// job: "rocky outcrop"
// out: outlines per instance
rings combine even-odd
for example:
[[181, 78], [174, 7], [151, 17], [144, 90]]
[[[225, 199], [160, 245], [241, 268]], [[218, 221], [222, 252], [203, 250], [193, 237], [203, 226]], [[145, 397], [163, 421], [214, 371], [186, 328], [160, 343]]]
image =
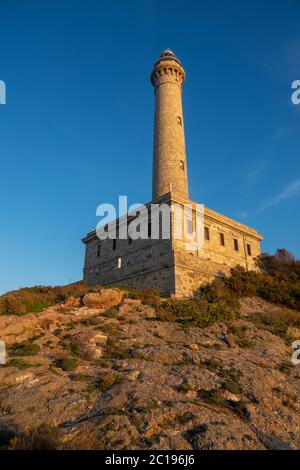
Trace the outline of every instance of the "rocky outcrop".
[[[14, 446], [18, 449], [18, 436], [22, 436], [22, 448], [33, 439], [26, 441], [26, 435], [45, 423], [54, 429], [59, 432], [59, 448], [100, 449], [300, 449], [300, 367], [291, 364], [292, 347], [288, 334], [283, 337], [271, 331], [268, 326], [258, 322], [259, 315], [266, 312], [276, 315], [281, 310], [257, 299], [243, 299], [240, 318], [231, 324], [218, 323], [206, 328], [183, 326], [175, 322], [158, 321], [155, 310], [137, 300], [123, 299], [123, 292], [108, 288], [108, 294], [100, 293], [86, 301], [82, 308], [71, 300], [66, 308], [56, 306], [37, 314], [29, 314], [22, 317], [0, 317], [0, 331], [8, 346], [7, 364], [0, 367], [0, 444], [5, 447], [14, 435]], [[294, 337], [300, 337], [300, 329], [293, 328]], [[20, 342], [24, 345], [16, 350], [13, 345]], [[25, 348], [36, 343], [40, 348]], [[26, 355], [29, 350], [34, 355]]]
[[102, 347], [106, 344], [107, 340], [107, 335], [101, 332], [97, 332], [93, 330], [88, 329], [87, 331], [84, 331], [75, 336], [72, 343], [74, 345], [76, 353], [80, 356], [86, 359], [95, 360], [99, 359], [102, 355]]
[[85, 295], [83, 299], [83, 303], [86, 307], [93, 308], [97, 308], [105, 310], [109, 309], [116, 306], [121, 303], [124, 296], [124, 293], [117, 289], [102, 289], [95, 293], [89, 293]]

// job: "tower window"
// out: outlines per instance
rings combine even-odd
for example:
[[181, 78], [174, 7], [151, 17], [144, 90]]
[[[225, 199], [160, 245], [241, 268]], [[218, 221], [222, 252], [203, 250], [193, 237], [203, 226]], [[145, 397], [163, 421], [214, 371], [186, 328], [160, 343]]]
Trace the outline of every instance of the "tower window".
[[151, 222], [148, 222], [148, 238], [151, 238], [152, 230], [151, 226]]
[[117, 260], [117, 268], [120, 269], [122, 268], [122, 259], [120, 256]]
[[116, 239], [113, 239], [113, 250], [116, 250]]
[[235, 251], [239, 251], [239, 247], [238, 240], [236, 239], [234, 239], [234, 247]]
[[180, 161], [180, 169], [184, 171], [185, 167], [184, 163], [181, 159]]
[[205, 240], [210, 240], [210, 231], [208, 227], [205, 227], [204, 230], [204, 234]]
[[178, 125], [179, 124], [181, 127], [182, 125], [182, 119], [179, 115], [177, 118]]
[[193, 221], [191, 220], [187, 220], [187, 230], [188, 234], [192, 235], [193, 233]]
[[251, 245], [249, 244], [247, 244], [247, 252], [248, 256], [252, 256], [252, 252]]
[[97, 245], [97, 257], [100, 257], [101, 249], [101, 245]]
[[225, 246], [225, 238], [223, 233], [220, 233], [220, 244], [223, 246]]

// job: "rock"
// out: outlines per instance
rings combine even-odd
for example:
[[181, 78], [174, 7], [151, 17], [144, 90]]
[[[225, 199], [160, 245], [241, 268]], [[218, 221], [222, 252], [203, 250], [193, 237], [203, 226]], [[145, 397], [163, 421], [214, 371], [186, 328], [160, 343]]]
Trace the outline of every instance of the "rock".
[[138, 378], [140, 374], [141, 373], [137, 370], [136, 370], [129, 372], [127, 375], [128, 380], [132, 382], [136, 381]]
[[116, 306], [122, 302], [124, 295], [124, 293], [117, 289], [102, 289], [96, 293], [89, 293], [85, 295], [83, 299], [83, 303], [86, 307], [93, 308], [99, 308], [104, 311]]
[[77, 354], [87, 359], [94, 360], [99, 359], [102, 355], [102, 346], [106, 344], [107, 339], [107, 335], [101, 332], [97, 332], [93, 330], [88, 330], [79, 334], [73, 339], [73, 343], [75, 346]]
[[[105, 307], [75, 307], [65, 313], [58, 304], [42, 312], [19, 316], [0, 316], [1, 339], [4, 331], [8, 344], [30, 341], [40, 344], [41, 348], [36, 356], [15, 356], [12, 349], [7, 348], [7, 364], [0, 367], [0, 438], [13, 438], [17, 430], [22, 433], [37, 428], [42, 422], [58, 427], [63, 432], [62, 443], [75, 449], [141, 450], [147, 448], [152, 450], [235, 449], [295, 449], [300, 447], [299, 413], [300, 409], [300, 368], [291, 364], [292, 344], [265, 329], [260, 323], [237, 319], [233, 321], [237, 329], [246, 324], [248, 332], [255, 340], [251, 348], [239, 346], [227, 347], [224, 341], [238, 340], [238, 334], [233, 335], [222, 321], [216, 326], [206, 328], [195, 326], [183, 327], [176, 322], [148, 321], [149, 307], [129, 298], [120, 308], [111, 311]], [[260, 314], [258, 308], [272, 312], [274, 307], [265, 303], [261, 304], [254, 299], [246, 305], [249, 318]], [[78, 352], [76, 368], [71, 372], [60, 368], [60, 359], [72, 359], [72, 352]], [[241, 390], [233, 394], [225, 388], [225, 381], [234, 381]], [[107, 334], [111, 337], [102, 358], [102, 349], [107, 340]], [[296, 328], [294, 334], [299, 338]]]
[[16, 342], [21, 342], [25, 340], [29, 337], [35, 335], [37, 331], [35, 323], [29, 315], [22, 317], [13, 315], [9, 316], [0, 316], [0, 324], [1, 340], [5, 341], [6, 345], [12, 344]]
[[66, 300], [62, 306], [64, 308], [75, 308], [79, 307], [81, 302], [80, 303], [80, 298], [76, 298], [71, 296]]

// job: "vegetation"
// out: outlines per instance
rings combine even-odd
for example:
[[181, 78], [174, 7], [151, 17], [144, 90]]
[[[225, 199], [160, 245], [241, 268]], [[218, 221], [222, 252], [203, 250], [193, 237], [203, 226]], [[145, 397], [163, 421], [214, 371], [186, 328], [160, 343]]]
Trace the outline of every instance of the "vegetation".
[[37, 355], [40, 351], [41, 349], [39, 345], [31, 342], [26, 342], [28, 343], [17, 343], [11, 346], [10, 349], [10, 354], [13, 356], [33, 356]]
[[204, 298], [197, 298], [199, 299], [184, 300], [166, 299], [163, 303], [158, 313], [158, 318], [163, 321], [175, 321], [185, 326], [197, 326], [206, 327], [218, 321], [228, 321], [234, 318], [234, 312], [226, 302], [220, 299], [210, 301]]
[[78, 364], [77, 360], [74, 358], [66, 358], [58, 362], [58, 366], [65, 371], [70, 372], [68, 371], [72, 371], [76, 369]]
[[142, 304], [152, 306], [150, 307], [156, 308], [160, 305], [161, 301], [160, 293], [155, 289], [151, 288], [147, 288], [140, 290], [123, 286], [117, 286], [115, 287], [121, 290], [125, 290], [127, 292], [128, 298], [139, 300], [141, 300]]
[[243, 268], [239, 266], [231, 269], [231, 275], [222, 279], [218, 279], [211, 284], [200, 288], [197, 294], [200, 298], [204, 297], [210, 301], [219, 299], [223, 299], [226, 303], [234, 308], [236, 304], [237, 299], [247, 296], [258, 296], [272, 303], [278, 304], [293, 309], [300, 310], [300, 260], [295, 260], [293, 255], [284, 249], [278, 249], [275, 255], [270, 255], [265, 253], [258, 257], [256, 261], [260, 271], [247, 271]]
[[[247, 271], [239, 266], [232, 269], [229, 276], [217, 279], [210, 284], [200, 287], [197, 292], [196, 298], [187, 300], [176, 300], [168, 298], [162, 301], [158, 291], [149, 288], [141, 290], [119, 286], [116, 288], [126, 290], [128, 298], [141, 300], [142, 304], [148, 305], [156, 309], [158, 318], [163, 321], [175, 321], [185, 326], [198, 326], [205, 327], [219, 321], [228, 321], [236, 318], [239, 311], [239, 298], [247, 296], [258, 296], [268, 301], [291, 309], [300, 310], [300, 261], [295, 259], [286, 249], [278, 249], [275, 255], [263, 254], [256, 260], [260, 271]], [[39, 286], [8, 292], [0, 297], [0, 315], [7, 315], [14, 314], [21, 315], [31, 312], [37, 312], [51, 305], [63, 302], [70, 297], [80, 298], [89, 292], [97, 292], [101, 286], [88, 287], [84, 282], [78, 282], [65, 286], [51, 287]], [[267, 315], [262, 318], [264, 325], [276, 334], [284, 335], [288, 325], [299, 326], [300, 322], [300, 315], [285, 312], [275, 320]], [[238, 336], [241, 347], [247, 347], [251, 343], [244, 333], [240, 332]], [[112, 310], [106, 315], [114, 316], [116, 312]], [[57, 331], [57, 336], [61, 332]]]
[[89, 394], [98, 391], [104, 392], [111, 388], [114, 385], [119, 383], [123, 380], [122, 379], [119, 375], [115, 374], [110, 371], [107, 371], [101, 375], [101, 377], [94, 379], [88, 386], [85, 392]]
[[68, 298], [72, 296], [75, 297], [83, 297], [87, 292], [97, 291], [98, 286], [94, 286], [89, 289], [84, 281], [64, 286], [51, 287], [49, 286], [37, 286], [30, 288], [22, 288], [18, 290], [9, 292], [1, 296], [0, 297], [0, 315], [23, 315], [29, 312], [38, 312], [52, 305], [63, 302]]
[[19, 435], [10, 440], [9, 449], [16, 450], [56, 450], [60, 448], [60, 444], [59, 439], [60, 435], [57, 427], [50, 426], [47, 424], [41, 424], [38, 428], [30, 430], [29, 432]]
[[15, 367], [20, 370], [25, 370], [28, 368], [32, 367], [25, 359], [19, 358], [21, 359], [16, 358], [14, 359], [12, 359], [8, 364], [9, 366], [14, 367]]

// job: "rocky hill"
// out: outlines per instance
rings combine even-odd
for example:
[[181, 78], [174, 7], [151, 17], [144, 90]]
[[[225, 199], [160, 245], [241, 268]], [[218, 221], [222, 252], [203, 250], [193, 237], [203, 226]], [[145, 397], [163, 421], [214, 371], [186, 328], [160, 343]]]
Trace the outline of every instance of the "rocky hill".
[[66, 302], [52, 306], [39, 313], [0, 316], [0, 333], [7, 346], [7, 364], [0, 366], [0, 444], [2, 448], [29, 449], [49, 448], [94, 449], [300, 449], [300, 366], [293, 366], [291, 360], [293, 339], [300, 339], [300, 322], [284, 323], [283, 319], [300, 315], [281, 306], [274, 306], [254, 296], [240, 299], [240, 313], [233, 318], [227, 316], [205, 324], [189, 321], [176, 321], [164, 308], [164, 299], [159, 307], [150, 306], [138, 299], [131, 298], [126, 291], [115, 289], [100, 289], [98, 293], [87, 293], [83, 299], [71, 297]]

